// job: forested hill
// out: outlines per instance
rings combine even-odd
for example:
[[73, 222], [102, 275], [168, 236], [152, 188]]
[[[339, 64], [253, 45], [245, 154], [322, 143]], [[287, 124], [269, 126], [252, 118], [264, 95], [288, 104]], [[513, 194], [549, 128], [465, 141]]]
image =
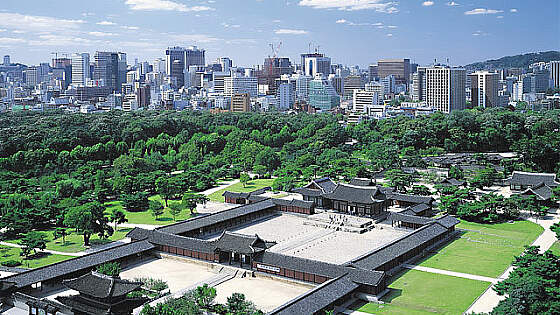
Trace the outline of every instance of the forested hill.
[[554, 60], [560, 60], [560, 51], [546, 51], [548, 52], [531, 53], [519, 55], [502, 57], [502, 58], [495, 60], [489, 60], [481, 62], [474, 63], [464, 66], [468, 70], [483, 70], [485, 69], [490, 70], [508, 68], [527, 68], [530, 64], [538, 62], [548, 62]]

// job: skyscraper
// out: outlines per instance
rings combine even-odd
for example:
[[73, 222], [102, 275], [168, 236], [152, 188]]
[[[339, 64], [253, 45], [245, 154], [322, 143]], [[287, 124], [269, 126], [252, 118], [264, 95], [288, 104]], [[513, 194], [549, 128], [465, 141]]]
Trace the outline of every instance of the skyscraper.
[[238, 93], [231, 96], [231, 111], [234, 112], [247, 112], [251, 111], [251, 104], [250, 97], [249, 93]]
[[466, 108], [466, 97], [465, 93], [466, 79], [466, 70], [462, 68], [452, 68], [445, 66], [435, 66], [426, 69], [426, 98], [427, 104], [436, 110], [446, 113], [456, 110], [462, 110]]
[[183, 87], [185, 84], [185, 76], [190, 66], [205, 66], [205, 50], [199, 49], [195, 46], [192, 46], [187, 49], [182, 47], [171, 47], [166, 50], [166, 71], [169, 76], [177, 80], [177, 88]]
[[471, 88], [471, 103], [473, 108], [480, 106], [486, 108], [495, 107], [499, 107], [498, 98], [498, 93], [499, 73], [492, 73], [485, 71], [479, 71], [468, 75], [469, 77]]
[[259, 84], [264, 85], [268, 85], [269, 94], [275, 94], [277, 86], [275, 81], [285, 74], [290, 74], [293, 72], [293, 68], [291, 62], [289, 58], [281, 57], [268, 57], [270, 58], [265, 58], [264, 63], [262, 70], [258, 74], [258, 80]]
[[236, 75], [238, 76], [230, 76], [224, 78], [224, 94], [231, 97], [236, 94], [248, 93], [252, 97], [258, 96], [258, 80], [254, 77], [250, 77], [242, 76]]
[[125, 53], [119, 52], [118, 55], [118, 72], [117, 89], [118, 91], [122, 90], [122, 84], [123, 84], [127, 82], [127, 67], [128, 69], [127, 60], [127, 54]]
[[3, 58], [3, 65], [7, 65], [6, 66], [11, 64], [10, 57], [9, 55], [5, 55]]
[[90, 55], [87, 53], [78, 53], [72, 55], [72, 85], [78, 85], [84, 86], [90, 77]]
[[364, 88], [364, 83], [359, 75], [352, 75], [344, 78], [343, 85], [343, 98], [346, 100], [352, 99], [354, 94], [355, 89], [356, 90], [363, 90]]
[[331, 73], [331, 59], [319, 53], [313, 53], [309, 54], [301, 54], [302, 59], [303, 73], [308, 76], [314, 77], [318, 74], [321, 74], [326, 77]]
[[370, 82], [373, 81], [377, 80], [379, 77], [378, 69], [378, 65], [374, 64], [370, 64], [372, 65], [369, 65], [369, 80]]
[[94, 72], [93, 79], [103, 82], [103, 86], [109, 87], [114, 91], [120, 91], [122, 87], [118, 86], [121, 79], [119, 76], [119, 57], [118, 53], [112, 52], [101, 52], [97, 51], [94, 56], [95, 67]]
[[413, 101], [421, 102], [425, 101], [426, 95], [426, 67], [418, 67], [416, 72], [412, 76], [411, 92]]
[[309, 105], [317, 109], [324, 110], [329, 110], [339, 106], [340, 102], [340, 98], [331, 84], [330, 81], [321, 76], [317, 75], [313, 80], [309, 82]]
[[552, 87], [555, 88], [560, 88], [560, 61], [551, 61], [550, 64], [550, 77], [552, 81]]
[[378, 61], [378, 75], [380, 78], [384, 78], [390, 75], [395, 75], [396, 84], [408, 84], [409, 79], [410, 75], [410, 59], [386, 59]]

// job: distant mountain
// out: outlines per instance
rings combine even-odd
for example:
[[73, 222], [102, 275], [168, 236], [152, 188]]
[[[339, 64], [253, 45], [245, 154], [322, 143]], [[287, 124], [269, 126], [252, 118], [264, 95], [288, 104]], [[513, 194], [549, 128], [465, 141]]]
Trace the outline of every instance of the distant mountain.
[[502, 58], [495, 60], [489, 60], [481, 62], [474, 63], [464, 66], [468, 70], [491, 70], [507, 68], [527, 68], [530, 64], [538, 62], [548, 62], [554, 60], [560, 60], [560, 51], [546, 51], [548, 52], [531, 53], [520, 55], [502, 57]]

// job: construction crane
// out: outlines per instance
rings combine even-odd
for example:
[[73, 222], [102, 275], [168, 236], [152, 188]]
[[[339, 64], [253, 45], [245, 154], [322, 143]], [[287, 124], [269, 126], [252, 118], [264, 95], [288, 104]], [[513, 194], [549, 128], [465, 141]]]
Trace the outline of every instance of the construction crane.
[[278, 54], [282, 46], [282, 42], [280, 41], [278, 45], [273, 44], [275, 43], [270, 43], [269, 45], [271, 49], [272, 53], [272, 58], [276, 59], [278, 56]]
[[51, 52], [51, 55], [53, 55], [56, 57], [53, 59], [53, 63], [52, 66], [54, 67], [57, 65], [54, 63], [58, 61], [58, 56], [59, 54], [66, 57], [67, 59], [68, 57], [68, 53], [64, 52]]

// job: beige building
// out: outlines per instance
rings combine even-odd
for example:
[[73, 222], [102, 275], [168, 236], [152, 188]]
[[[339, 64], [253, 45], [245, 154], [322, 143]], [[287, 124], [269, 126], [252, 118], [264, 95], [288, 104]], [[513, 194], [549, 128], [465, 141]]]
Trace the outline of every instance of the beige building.
[[456, 110], [462, 110], [466, 109], [466, 70], [462, 68], [452, 68], [445, 66], [435, 66], [426, 69], [426, 101], [428, 105], [434, 108], [434, 110], [446, 113]]
[[498, 107], [499, 105], [498, 93], [499, 75], [498, 73], [493, 73], [485, 71], [478, 71], [471, 74], [469, 74], [469, 78], [471, 86], [471, 103], [473, 108], [481, 106], [485, 108]]
[[248, 93], [242, 93], [240, 94], [234, 94], [231, 98], [231, 112], [250, 112], [251, 110], [251, 103], [250, 94]]
[[409, 79], [410, 75], [410, 59], [384, 59], [378, 61], [378, 65], [377, 69], [379, 78], [384, 78], [390, 75], [394, 75], [397, 84], [408, 84]]
[[560, 88], [560, 61], [551, 61], [550, 64], [550, 77], [552, 81], [552, 84], [553, 88]]

